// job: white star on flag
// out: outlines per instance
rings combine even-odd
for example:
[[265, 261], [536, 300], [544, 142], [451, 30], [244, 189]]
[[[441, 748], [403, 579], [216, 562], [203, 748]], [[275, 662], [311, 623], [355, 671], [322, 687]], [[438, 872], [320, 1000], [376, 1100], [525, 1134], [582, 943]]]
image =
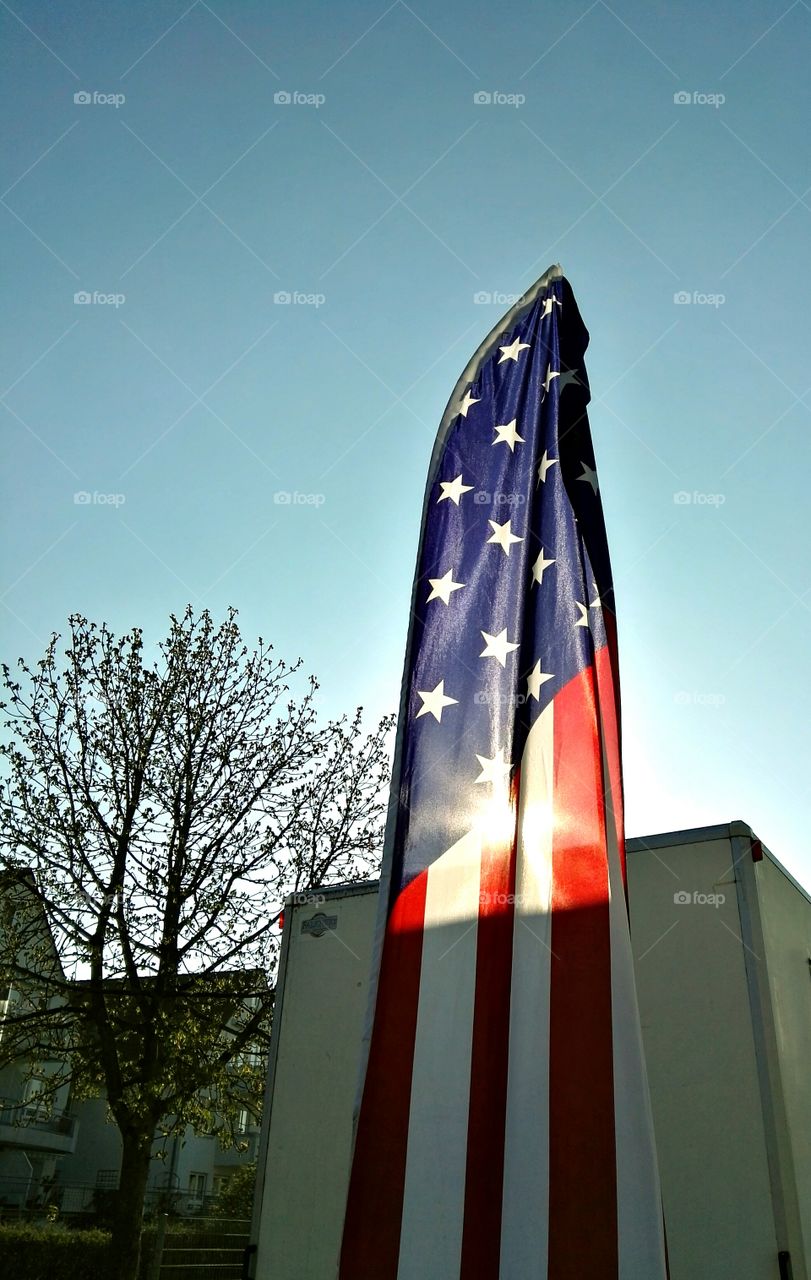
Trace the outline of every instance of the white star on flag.
[[468, 491], [472, 490], [473, 486], [463, 485], [461, 473], [451, 482], [439, 482], [443, 491], [437, 501], [440, 502], [446, 499], [450, 499], [458, 506], [462, 494]]
[[481, 774], [475, 779], [475, 783], [486, 783], [501, 784], [508, 778], [511, 767], [510, 763], [504, 760], [504, 749], [500, 748], [492, 758], [475, 754], [481, 768]]
[[540, 585], [542, 582], [545, 569], [556, 563], [555, 559], [546, 559], [542, 550], [533, 565], [532, 568], [533, 581]]
[[547, 473], [552, 467], [558, 463], [558, 459], [550, 459], [548, 455], [548, 451], [545, 449], [538, 467], [538, 478], [539, 482], [545, 483]]
[[469, 410], [473, 405], [480, 402], [480, 400], [472, 397], [470, 390], [467, 390], [458, 411], [460, 415], [466, 418]]
[[589, 627], [588, 614], [587, 606], [580, 602], [576, 601], [575, 602], [576, 607], [581, 611], [581, 615], [578, 620], [574, 623], [574, 627]]
[[418, 695], [423, 701], [423, 705], [417, 713], [416, 718], [429, 714], [433, 715], [437, 722], [441, 722], [442, 713], [444, 708], [449, 705], [455, 704], [459, 701], [444, 694], [444, 680], [441, 680], [433, 691], [418, 691]]
[[561, 301], [552, 295], [549, 295], [544, 301], [544, 309], [541, 314], [540, 319], [546, 318], [551, 313], [553, 305], [558, 305], [560, 308], [562, 305]]
[[560, 377], [559, 390], [562, 395], [563, 389], [570, 385], [578, 386], [582, 385], [577, 375], [577, 369], [562, 370]]
[[467, 584], [454, 582], [452, 578], [452, 570], [448, 570], [442, 578], [434, 579], [429, 578], [429, 583], [432, 589], [426, 603], [436, 599], [441, 599], [445, 605], [449, 604], [450, 597], [453, 592], [460, 589]]
[[560, 376], [559, 371], [551, 371], [551, 363], [548, 367], [546, 376], [543, 383], [544, 391], [548, 394], [552, 379]]
[[491, 444], [506, 443], [512, 452], [514, 452], [515, 444], [525, 442], [523, 437], [519, 435], [516, 429], [516, 419], [513, 419], [510, 423], [502, 425], [497, 425], [493, 427], [497, 434], [495, 439]]
[[487, 542], [497, 544], [501, 547], [506, 556], [510, 554], [510, 546], [515, 543], [523, 541], [523, 538], [511, 533], [511, 519], [501, 524], [491, 519], [487, 522], [489, 522], [493, 531]]
[[551, 679], [554, 678], [553, 674], [542, 673], [540, 659], [527, 677], [527, 686], [528, 694], [538, 700], [542, 684]]
[[485, 641], [485, 648], [480, 655], [481, 658], [490, 657], [495, 657], [502, 667], [506, 667], [506, 658], [508, 653], [519, 648], [517, 643], [510, 642], [507, 638], [507, 630], [505, 627], [497, 636], [481, 631], [481, 635]]
[[518, 336], [511, 344], [498, 347], [501, 353], [498, 363], [499, 364], [509, 359], [517, 362], [520, 351], [529, 348], [530, 344], [521, 342]]
[[587, 464], [581, 460], [580, 464], [583, 468], [583, 474], [576, 479], [586, 482], [590, 484], [595, 495], [598, 489], [598, 484], [596, 471]]

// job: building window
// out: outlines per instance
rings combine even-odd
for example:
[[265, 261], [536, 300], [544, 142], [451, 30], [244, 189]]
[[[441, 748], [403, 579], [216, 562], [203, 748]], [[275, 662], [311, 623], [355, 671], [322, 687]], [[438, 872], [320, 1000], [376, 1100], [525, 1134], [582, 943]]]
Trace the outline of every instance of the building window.
[[100, 1190], [117, 1190], [119, 1185], [119, 1169], [98, 1169], [96, 1175], [96, 1188]]
[[191, 1172], [189, 1175], [189, 1196], [198, 1200], [202, 1200], [205, 1194], [207, 1177], [205, 1173], [197, 1172]]
[[[43, 1079], [33, 1077], [26, 1082], [24, 1090], [24, 1105], [23, 1118], [25, 1123], [34, 1123], [39, 1120], [46, 1119], [48, 1114], [47, 1099], [43, 1099], [44, 1087]], [[34, 1070], [41, 1070], [39, 1064], [34, 1064]]]
[[222, 1193], [230, 1180], [228, 1175], [220, 1175], [214, 1174], [212, 1180], [212, 1192], [215, 1197], [219, 1197]]

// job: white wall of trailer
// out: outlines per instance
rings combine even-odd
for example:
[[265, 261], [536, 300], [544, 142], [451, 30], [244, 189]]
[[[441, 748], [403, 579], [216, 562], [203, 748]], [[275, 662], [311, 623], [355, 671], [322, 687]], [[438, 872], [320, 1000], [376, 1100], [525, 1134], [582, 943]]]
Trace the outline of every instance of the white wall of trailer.
[[284, 928], [262, 1136], [260, 1144], [254, 1214], [258, 1247], [255, 1275], [266, 1280], [333, 1280], [340, 1240], [352, 1141], [352, 1117], [357, 1085], [362, 1032], [365, 1019], [377, 900], [376, 883], [325, 892], [323, 903], [286, 905]]
[[[770, 1091], [774, 1109], [776, 1170], [785, 1182], [786, 1230], [792, 1240], [802, 1237], [806, 1276], [811, 1276], [811, 900], [772, 858], [766, 855], [759, 862], [745, 862], [745, 876], [739, 877], [739, 889], [747, 892], [751, 905], [751, 932], [746, 953], [749, 970], [763, 982], [762, 1001], [766, 1064], [775, 1084]], [[764, 970], [754, 964], [750, 951], [759, 949], [767, 961]]]
[[[661, 1173], [672, 1280], [810, 1280], [808, 1261], [811, 1241], [811, 901], [742, 822], [628, 841], [628, 862], [632, 942]], [[322, 901], [287, 905], [253, 1226], [255, 1280], [334, 1280], [351, 1152], [351, 1133], [377, 903], [377, 886], [372, 884], [325, 891]]]
[[[733, 1280], [779, 1280], [778, 1253], [790, 1253], [793, 1280], [807, 1280], [798, 1191], [792, 1171], [791, 1144], [802, 1144], [811, 1125], [811, 1077], [795, 1072], [794, 1125], [777, 1124], [786, 1075], [770, 1044], [774, 989], [791, 991], [797, 1018], [783, 1029], [783, 1052], [796, 1059], [796, 1050], [811, 1033], [811, 996], [807, 945], [811, 919], [811, 901], [757, 842], [754, 847], [761, 860], [753, 861], [753, 837], [743, 823], [629, 841], [628, 868], [632, 944], [664, 1202], [672, 1280]], [[757, 933], [756, 921], [766, 912], [778, 933], [790, 930], [789, 914], [805, 929], [806, 950], [782, 961]], [[805, 1214], [811, 1219], [811, 1200], [805, 1187]]]

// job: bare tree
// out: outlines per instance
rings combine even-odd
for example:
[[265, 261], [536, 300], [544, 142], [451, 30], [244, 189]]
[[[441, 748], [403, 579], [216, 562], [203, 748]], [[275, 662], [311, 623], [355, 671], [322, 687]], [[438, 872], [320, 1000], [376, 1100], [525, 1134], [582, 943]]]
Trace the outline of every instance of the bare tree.
[[388, 719], [364, 735], [360, 716], [321, 723], [316, 716], [314, 679], [293, 695], [300, 665], [287, 666], [262, 639], [251, 652], [243, 641], [233, 609], [221, 625], [187, 607], [148, 662], [139, 628], [117, 639], [106, 625], [71, 616], [69, 644], [63, 655], [55, 634], [37, 666], [3, 667], [8, 742], [0, 748], [6, 764], [0, 811], [0, 862], [13, 882], [14, 908], [1, 931], [6, 979], [17, 994], [3, 1027], [2, 1056], [26, 1055], [61, 1067], [78, 1093], [104, 1092], [123, 1141], [121, 1185], [112, 1232], [122, 1280], [135, 1278], [150, 1154], [157, 1126], [207, 1125], [228, 1131], [235, 1111], [257, 1095], [255, 1047], [267, 1030], [279, 932], [274, 929], [285, 894], [369, 873], [378, 858], [384, 817]]

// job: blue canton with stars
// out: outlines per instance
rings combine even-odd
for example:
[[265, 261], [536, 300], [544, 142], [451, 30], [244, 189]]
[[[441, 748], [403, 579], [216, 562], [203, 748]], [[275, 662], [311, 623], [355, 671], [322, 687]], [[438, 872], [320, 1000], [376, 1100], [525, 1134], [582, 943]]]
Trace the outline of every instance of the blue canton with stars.
[[570, 680], [592, 663], [595, 649], [607, 643], [603, 610], [614, 609], [610, 567], [587, 412], [589, 393], [583, 358], [589, 340], [568, 282], [558, 275], [506, 315], [500, 335], [488, 343], [470, 381], [459, 386], [444, 418], [428, 481], [407, 654], [399, 748], [399, 787], [393, 836], [391, 898], [471, 829], [471, 818], [485, 797], [519, 765], [528, 731], [542, 710]]

